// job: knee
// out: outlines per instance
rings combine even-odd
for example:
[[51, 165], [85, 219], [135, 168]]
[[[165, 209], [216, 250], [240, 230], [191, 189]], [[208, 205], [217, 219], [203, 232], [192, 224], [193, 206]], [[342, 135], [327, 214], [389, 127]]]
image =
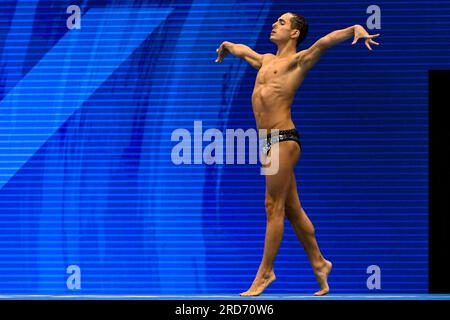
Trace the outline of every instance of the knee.
[[311, 235], [315, 236], [315, 229], [313, 224], [310, 220], [306, 214], [306, 213], [303, 208], [302, 206], [300, 212], [303, 217], [303, 218], [306, 222], [308, 226], [308, 228], [306, 228], [306, 232]]
[[291, 223], [297, 221], [300, 217], [300, 212], [294, 207], [287, 204], [285, 206], [285, 213], [287, 218]]
[[284, 219], [285, 210], [285, 206], [284, 202], [280, 199], [266, 198], [265, 203], [266, 212], [268, 221], [269, 220], [276, 219]]
[[315, 231], [314, 226], [307, 216], [306, 213], [302, 207], [299, 208], [286, 205], [285, 212], [286, 210], [286, 216], [291, 223], [295, 225], [297, 225], [301, 228], [303, 233], [312, 234], [310, 235], [315, 235]]

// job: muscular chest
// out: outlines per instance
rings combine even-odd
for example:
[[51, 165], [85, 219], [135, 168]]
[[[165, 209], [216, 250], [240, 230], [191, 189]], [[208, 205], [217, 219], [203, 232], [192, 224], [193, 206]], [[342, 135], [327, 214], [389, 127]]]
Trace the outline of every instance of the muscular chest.
[[279, 79], [287, 76], [292, 70], [292, 66], [286, 61], [277, 61], [274, 59], [266, 63], [262, 65], [262, 66], [258, 72], [256, 80], [258, 84], [264, 84], [277, 81]]

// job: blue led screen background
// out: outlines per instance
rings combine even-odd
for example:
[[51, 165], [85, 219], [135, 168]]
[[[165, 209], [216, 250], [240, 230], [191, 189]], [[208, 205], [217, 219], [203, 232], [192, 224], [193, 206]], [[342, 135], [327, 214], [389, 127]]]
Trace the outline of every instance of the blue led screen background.
[[[297, 95], [291, 112], [302, 138], [302, 155], [295, 172], [301, 202], [316, 228], [316, 234], [324, 255], [335, 264], [329, 283], [335, 293], [368, 293], [366, 269], [372, 264], [381, 267], [382, 288], [376, 292], [427, 292], [428, 284], [428, 69], [449, 69], [450, 3], [442, 1], [243, 1], [2, 1], [0, 25], [0, 294], [160, 294], [239, 293], [252, 282], [262, 254], [265, 226], [264, 179], [257, 164], [236, 165], [173, 165], [171, 133], [180, 127], [194, 133], [194, 121], [202, 121], [203, 131], [213, 127], [220, 130], [255, 127], [250, 101], [256, 70], [236, 58], [228, 56], [222, 65], [214, 63], [217, 47], [223, 40], [246, 44], [260, 52], [276, 52], [276, 48], [268, 39], [272, 23], [285, 11], [301, 12], [309, 21], [310, 33], [301, 48], [307, 47], [326, 33], [356, 24], [366, 25], [368, 7], [375, 4], [381, 8], [381, 29], [368, 32], [381, 33], [379, 46], [368, 52], [362, 42], [352, 47], [349, 40], [330, 50], [310, 72]], [[312, 293], [318, 288], [307, 258], [288, 221], [275, 268], [277, 280], [266, 293]], [[66, 8], [77, 4], [81, 10], [81, 29], [68, 30]], [[74, 265], [81, 269], [81, 290], [67, 289], [67, 267]]]

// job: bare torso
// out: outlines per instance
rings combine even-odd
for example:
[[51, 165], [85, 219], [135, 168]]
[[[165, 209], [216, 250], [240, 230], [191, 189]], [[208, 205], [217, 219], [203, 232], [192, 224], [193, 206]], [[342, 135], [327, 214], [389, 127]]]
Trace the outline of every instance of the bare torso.
[[259, 129], [277, 129], [281, 130], [290, 129], [295, 127], [291, 117], [291, 106], [296, 92], [303, 81], [305, 74], [301, 69], [294, 58], [294, 55], [286, 57], [280, 58], [272, 54], [266, 54], [257, 75], [252, 96], [252, 105], [257, 127]]

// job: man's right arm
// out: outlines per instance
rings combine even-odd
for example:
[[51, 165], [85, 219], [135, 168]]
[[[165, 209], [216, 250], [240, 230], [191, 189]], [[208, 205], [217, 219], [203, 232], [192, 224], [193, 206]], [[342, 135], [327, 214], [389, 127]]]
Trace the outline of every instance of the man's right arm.
[[226, 41], [221, 44], [217, 50], [218, 56], [215, 62], [221, 63], [226, 55], [230, 53], [235, 56], [243, 59], [247, 61], [250, 65], [256, 69], [260, 69], [262, 65], [263, 55], [258, 53], [254, 51], [249, 47], [245, 45], [241, 44], [236, 44]]

